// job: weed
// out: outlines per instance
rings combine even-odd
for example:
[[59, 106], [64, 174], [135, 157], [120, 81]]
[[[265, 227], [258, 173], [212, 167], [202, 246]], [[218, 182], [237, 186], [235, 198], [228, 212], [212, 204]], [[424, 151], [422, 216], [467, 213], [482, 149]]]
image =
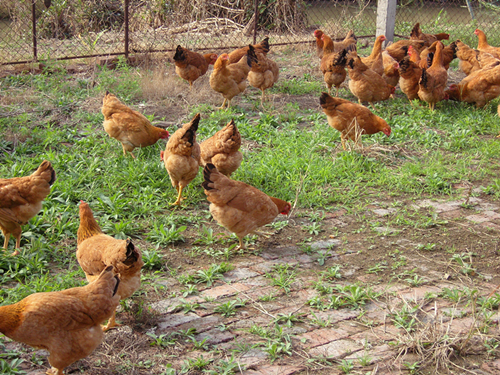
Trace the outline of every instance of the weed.
[[354, 367], [354, 361], [352, 360], [347, 360], [342, 359], [340, 362], [339, 369], [340, 369], [346, 374], [347, 374], [351, 373]]
[[153, 333], [149, 332], [145, 334], [153, 339], [153, 341], [149, 344], [152, 346], [158, 346], [164, 348], [168, 346], [170, 346], [175, 345], [175, 344], [177, 340], [171, 337], [173, 336], [165, 334], [157, 335]]
[[246, 304], [246, 300], [242, 300], [238, 298], [235, 300], [231, 300], [227, 302], [215, 307], [214, 310], [215, 313], [221, 313], [222, 316], [227, 317], [231, 316], [236, 314], [236, 308], [245, 306]]
[[290, 291], [290, 288], [294, 281], [297, 275], [295, 269], [291, 266], [287, 264], [278, 264], [273, 267], [273, 273], [266, 273], [266, 277], [271, 278], [271, 284], [278, 287], [282, 288], [287, 295]]

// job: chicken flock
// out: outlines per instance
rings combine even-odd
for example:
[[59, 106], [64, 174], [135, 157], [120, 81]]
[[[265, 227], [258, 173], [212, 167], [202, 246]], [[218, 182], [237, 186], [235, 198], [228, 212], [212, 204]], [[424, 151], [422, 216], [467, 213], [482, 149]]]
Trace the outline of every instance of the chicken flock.
[[[416, 98], [426, 102], [433, 111], [437, 102], [447, 99], [472, 103], [481, 108], [500, 95], [500, 48], [488, 45], [485, 33], [477, 28], [478, 48], [474, 49], [457, 40], [445, 46], [442, 41], [450, 38], [447, 33], [425, 34], [417, 22], [408, 40], [401, 40], [382, 48], [386, 36], [378, 36], [369, 57], [357, 55], [357, 39], [353, 31], [349, 31], [344, 40], [336, 43], [320, 29], [313, 32], [320, 68], [328, 91], [321, 94], [319, 102], [329, 125], [341, 133], [341, 145], [345, 150], [347, 139], [359, 143], [361, 135], [381, 132], [390, 137], [392, 129], [385, 120], [371, 112], [363, 103], [373, 104], [393, 97], [397, 84], [412, 104]], [[35, 293], [14, 304], [0, 307], [0, 332], [14, 340], [50, 351], [49, 362], [52, 367], [46, 374], [62, 375], [65, 367], [91, 353], [103, 340], [103, 332], [116, 326], [115, 314], [119, 301], [128, 298], [140, 288], [141, 269], [144, 264], [141, 252], [130, 239], [119, 240], [103, 233], [88, 204], [82, 201], [79, 205], [80, 222], [77, 234], [76, 258], [89, 282], [87, 286], [47, 293]], [[241, 136], [233, 120], [206, 140], [198, 144], [196, 133], [202, 121], [200, 114], [171, 134], [166, 130], [152, 125], [145, 116], [124, 104], [113, 94], [105, 92], [101, 111], [104, 117], [103, 127], [107, 134], [121, 143], [125, 157], [136, 148], [154, 145], [160, 138], [168, 141], [160, 156], [178, 196], [173, 205], [181, 206], [185, 187], [196, 178], [201, 166], [203, 173], [203, 188], [210, 205], [210, 213], [217, 222], [238, 237], [240, 248], [245, 248], [244, 237], [271, 222], [280, 214], [288, 215], [293, 207], [289, 202], [273, 197], [250, 185], [230, 178], [242, 163]], [[202, 55], [178, 45], [173, 57], [176, 73], [192, 87], [197, 79], [207, 73], [210, 64], [214, 66], [209, 79], [210, 87], [224, 98], [221, 108], [229, 107], [233, 98], [245, 91], [248, 83], [262, 92], [261, 103], [265, 102], [265, 91], [273, 86], [279, 78], [279, 66], [267, 56], [270, 50], [269, 37], [260, 42], [219, 56], [213, 53]], [[42, 201], [49, 195], [51, 186], [56, 180], [56, 172], [49, 161], [43, 161], [35, 172], [28, 176], [0, 180], [0, 228], [5, 238], [4, 249], [8, 248], [10, 235], [16, 239], [13, 257], [19, 253], [22, 227], [42, 209]], [[459, 68], [467, 75], [460, 83], [447, 86], [449, 64], [455, 58], [459, 58]], [[348, 88], [359, 103], [338, 97], [340, 87], [348, 77]], [[332, 87], [336, 89], [336, 96], [331, 96]]]

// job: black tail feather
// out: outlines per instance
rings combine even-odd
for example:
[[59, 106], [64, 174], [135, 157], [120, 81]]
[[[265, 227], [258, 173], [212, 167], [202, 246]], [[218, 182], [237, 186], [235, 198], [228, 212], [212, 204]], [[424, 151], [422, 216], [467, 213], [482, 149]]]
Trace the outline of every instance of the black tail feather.
[[202, 187], [206, 190], [213, 190], [213, 188], [207, 185], [214, 182], [210, 180], [210, 176], [214, 169], [217, 170], [215, 166], [211, 163], [207, 163], [204, 168], [203, 170], [203, 174], [204, 180], [202, 184]]

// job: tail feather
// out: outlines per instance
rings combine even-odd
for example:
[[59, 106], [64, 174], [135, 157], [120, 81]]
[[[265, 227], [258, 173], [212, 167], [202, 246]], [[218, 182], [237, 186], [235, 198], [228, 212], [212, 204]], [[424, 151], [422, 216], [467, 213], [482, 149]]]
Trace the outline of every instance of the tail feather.
[[323, 92], [320, 97], [320, 106], [323, 108], [327, 107], [325, 106], [329, 106], [333, 105], [335, 108], [335, 102], [334, 98], [327, 93], [325, 92]]
[[265, 53], [267, 54], [270, 50], [269, 39], [269, 37], [265, 37], [260, 43], [260, 45]]
[[34, 175], [37, 175], [42, 177], [47, 180], [50, 186], [51, 185], [55, 182], [56, 178], [55, 170], [53, 168], [50, 162], [46, 160], [44, 160], [40, 165], [36, 171], [35, 170]]
[[207, 163], [204, 168], [203, 170], [203, 174], [204, 180], [202, 184], [202, 186], [205, 190], [209, 191], [215, 189], [213, 188], [208, 185], [213, 183], [214, 182], [210, 179], [212, 172], [217, 171], [217, 168], [211, 163]]
[[[333, 61], [333, 65], [339, 66], [343, 66], [346, 64], [347, 60], [346, 56], [348, 51], [349, 46], [348, 48], [344, 49], [338, 53], [338, 54]], [[353, 46], [355, 46], [354, 44]]]
[[131, 240], [128, 238], [126, 241], [126, 258], [124, 262], [123, 261], [124, 264], [129, 266], [137, 262], [139, 258], [139, 254]]
[[196, 135], [196, 131], [198, 130], [198, 127], [201, 116], [199, 112], [192, 120], [190, 123], [190, 125], [186, 131], [182, 138], [192, 145], [194, 144]]
[[414, 26], [411, 32], [410, 37], [413, 37], [418, 38], [418, 37], [420, 34], [420, 26], [418, 22], [414, 25]]
[[252, 67], [252, 65], [258, 63], [258, 59], [255, 53], [255, 48], [251, 45], [249, 45], [249, 49], [247, 53], [247, 63], [249, 67]]
[[419, 83], [425, 88], [427, 88], [428, 78], [428, 74], [427, 76], [426, 70], [424, 67], [422, 70], [421, 78]]

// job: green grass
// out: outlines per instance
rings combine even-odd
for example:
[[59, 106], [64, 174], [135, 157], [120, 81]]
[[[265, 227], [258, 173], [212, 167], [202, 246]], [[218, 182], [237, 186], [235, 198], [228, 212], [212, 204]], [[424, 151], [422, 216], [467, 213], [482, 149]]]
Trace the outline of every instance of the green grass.
[[[180, 210], [169, 205], [175, 198], [175, 191], [159, 158], [164, 142], [135, 152], [137, 159], [123, 158], [120, 144], [103, 132], [100, 101], [105, 90], [110, 90], [126, 103], [135, 107], [147, 101], [142, 93], [140, 71], [122, 64], [114, 72], [103, 68], [97, 71], [94, 86], [89, 77], [69, 76], [55, 64], [44, 74], [11, 76], [0, 80], [0, 97], [6, 97], [0, 109], [7, 114], [0, 117], [0, 177], [5, 178], [28, 175], [45, 159], [51, 160], [57, 173], [57, 179], [39, 214], [23, 227], [22, 254], [14, 260], [0, 253], [0, 281], [11, 289], [0, 293], [0, 304], [11, 303], [33, 292], [57, 290], [83, 284], [83, 275], [75, 259], [79, 200], [88, 201], [104, 232], [119, 238], [129, 237], [146, 242], [147, 273], [162, 268], [162, 256], [176, 250], [175, 245], [185, 241], [210, 247], [219, 241], [205, 226], [211, 221], [200, 173], [186, 190], [187, 199]], [[260, 95], [238, 97], [234, 107], [227, 111], [214, 111], [213, 105], [197, 103], [188, 107], [184, 118], [168, 118], [176, 122], [186, 122], [197, 110], [202, 113], [198, 137], [203, 140], [233, 118], [246, 144], [251, 143], [254, 147], [243, 146], [244, 160], [232, 177], [252, 185], [271, 195], [296, 203], [296, 207], [314, 212], [342, 207], [355, 213], [371, 201], [388, 197], [411, 200], [423, 197], [454, 197], [453, 184], [464, 180], [484, 185], [493, 196], [498, 196], [498, 158], [500, 154], [500, 142], [494, 137], [500, 129], [496, 108], [498, 99], [481, 111], [463, 103], [441, 102], [433, 114], [424, 106], [412, 107], [400, 92], [397, 99], [376, 104], [376, 114], [387, 120], [393, 130], [390, 139], [381, 134], [362, 137], [366, 152], [341, 151], [339, 133], [328, 126], [325, 115], [317, 108], [305, 108], [298, 103], [277, 104], [260, 109]], [[321, 78], [307, 73], [302, 78], [282, 79], [270, 92], [274, 95], [295, 95], [319, 97], [324, 88]], [[406, 216], [395, 224], [405, 225]], [[352, 97], [344, 89], [341, 95]]]

